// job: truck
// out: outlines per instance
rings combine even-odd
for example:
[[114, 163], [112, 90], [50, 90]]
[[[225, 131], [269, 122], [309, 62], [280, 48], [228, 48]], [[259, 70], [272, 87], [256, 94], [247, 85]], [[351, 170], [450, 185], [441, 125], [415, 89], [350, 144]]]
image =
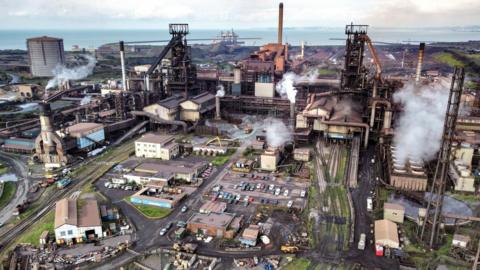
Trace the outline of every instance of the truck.
[[173, 245], [173, 250], [180, 252], [193, 253], [197, 250], [198, 245], [193, 243], [189, 243], [175, 242]]
[[365, 248], [366, 234], [364, 233], [363, 232], [360, 236], [360, 238], [358, 242], [358, 249], [360, 250], [364, 250]]
[[367, 197], [367, 210], [368, 212], [372, 212], [373, 210], [373, 201], [371, 197]]
[[289, 245], [282, 245], [280, 249], [282, 252], [287, 253], [295, 253], [299, 251], [299, 248], [297, 246]]

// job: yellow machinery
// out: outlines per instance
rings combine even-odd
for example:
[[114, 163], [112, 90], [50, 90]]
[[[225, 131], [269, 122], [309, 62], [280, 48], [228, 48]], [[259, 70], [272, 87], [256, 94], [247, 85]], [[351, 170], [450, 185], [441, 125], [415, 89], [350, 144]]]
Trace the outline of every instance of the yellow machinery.
[[282, 252], [287, 253], [295, 253], [299, 251], [299, 248], [296, 246], [286, 245], [282, 245], [280, 249], [281, 249]]

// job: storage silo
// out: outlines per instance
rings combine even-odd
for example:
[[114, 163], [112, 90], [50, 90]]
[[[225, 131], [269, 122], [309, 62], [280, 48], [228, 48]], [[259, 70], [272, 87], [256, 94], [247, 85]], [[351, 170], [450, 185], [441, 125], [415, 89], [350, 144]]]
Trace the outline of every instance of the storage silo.
[[53, 77], [53, 71], [58, 64], [65, 64], [64, 48], [63, 39], [56, 38], [44, 36], [40, 37], [31, 38], [27, 39], [27, 47], [29, 58], [31, 74], [34, 76], [43, 77]]

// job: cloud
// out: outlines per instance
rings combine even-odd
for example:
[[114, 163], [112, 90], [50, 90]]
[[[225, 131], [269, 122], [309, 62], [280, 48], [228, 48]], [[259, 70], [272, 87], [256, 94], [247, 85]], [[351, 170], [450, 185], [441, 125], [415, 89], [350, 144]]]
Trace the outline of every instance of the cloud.
[[[82, 27], [88, 26], [98, 27], [100, 21], [103, 27], [110, 26], [110, 22], [120, 28], [126, 28], [140, 26], [151, 28], [162, 28], [169, 22], [187, 22], [198, 27], [215, 28], [221, 28], [226, 26], [250, 28], [255, 27], [275, 27], [277, 23], [277, 16], [278, 0], [201, 0], [184, 0], [180, 1], [160, 0], [139, 0], [135, 1], [117, 0], [15, 0], [0, 0], [0, 16], [2, 16], [2, 27], [20, 28], [49, 25], [57, 27], [60, 20], [66, 28], [72, 25]], [[370, 23], [376, 26], [402, 26], [479, 24], [478, 15], [480, 13], [480, 0], [438, 0], [434, 3], [430, 0], [364, 0], [360, 1], [354, 0], [321, 1], [315, 0], [284, 0], [285, 6], [285, 26], [290, 27], [313, 26], [342, 26], [350, 22]], [[32, 20], [36, 21], [34, 26]]]
[[366, 14], [364, 18], [365, 22], [375, 26], [392, 27], [427, 27], [450, 26], [455, 26], [476, 25], [480, 24], [479, 13], [480, 15], [480, 1], [464, 0], [458, 0], [454, 1], [446, 0], [436, 0], [434, 4], [430, 1], [394, 0], [387, 1], [376, 1], [376, 4], [372, 7], [372, 11]]

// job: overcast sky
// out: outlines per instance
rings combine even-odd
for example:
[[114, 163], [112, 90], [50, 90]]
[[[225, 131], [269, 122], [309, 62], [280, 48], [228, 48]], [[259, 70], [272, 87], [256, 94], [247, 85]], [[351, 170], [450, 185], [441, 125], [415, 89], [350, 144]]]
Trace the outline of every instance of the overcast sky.
[[[88, 28], [102, 29], [117, 28], [123, 29], [138, 28], [158, 29], [167, 27], [169, 22], [188, 22], [192, 28], [205, 29], [277, 27], [277, 10], [279, 1], [267, 0], [122, 0], [0, 0], [0, 29], [30, 29], [53, 28], [57, 29]], [[377, 27], [430, 27], [480, 25], [480, 0], [314, 0], [284, 0], [285, 10], [285, 27], [303, 27], [307, 26], [328, 27], [342, 26], [351, 22], [367, 24]]]

